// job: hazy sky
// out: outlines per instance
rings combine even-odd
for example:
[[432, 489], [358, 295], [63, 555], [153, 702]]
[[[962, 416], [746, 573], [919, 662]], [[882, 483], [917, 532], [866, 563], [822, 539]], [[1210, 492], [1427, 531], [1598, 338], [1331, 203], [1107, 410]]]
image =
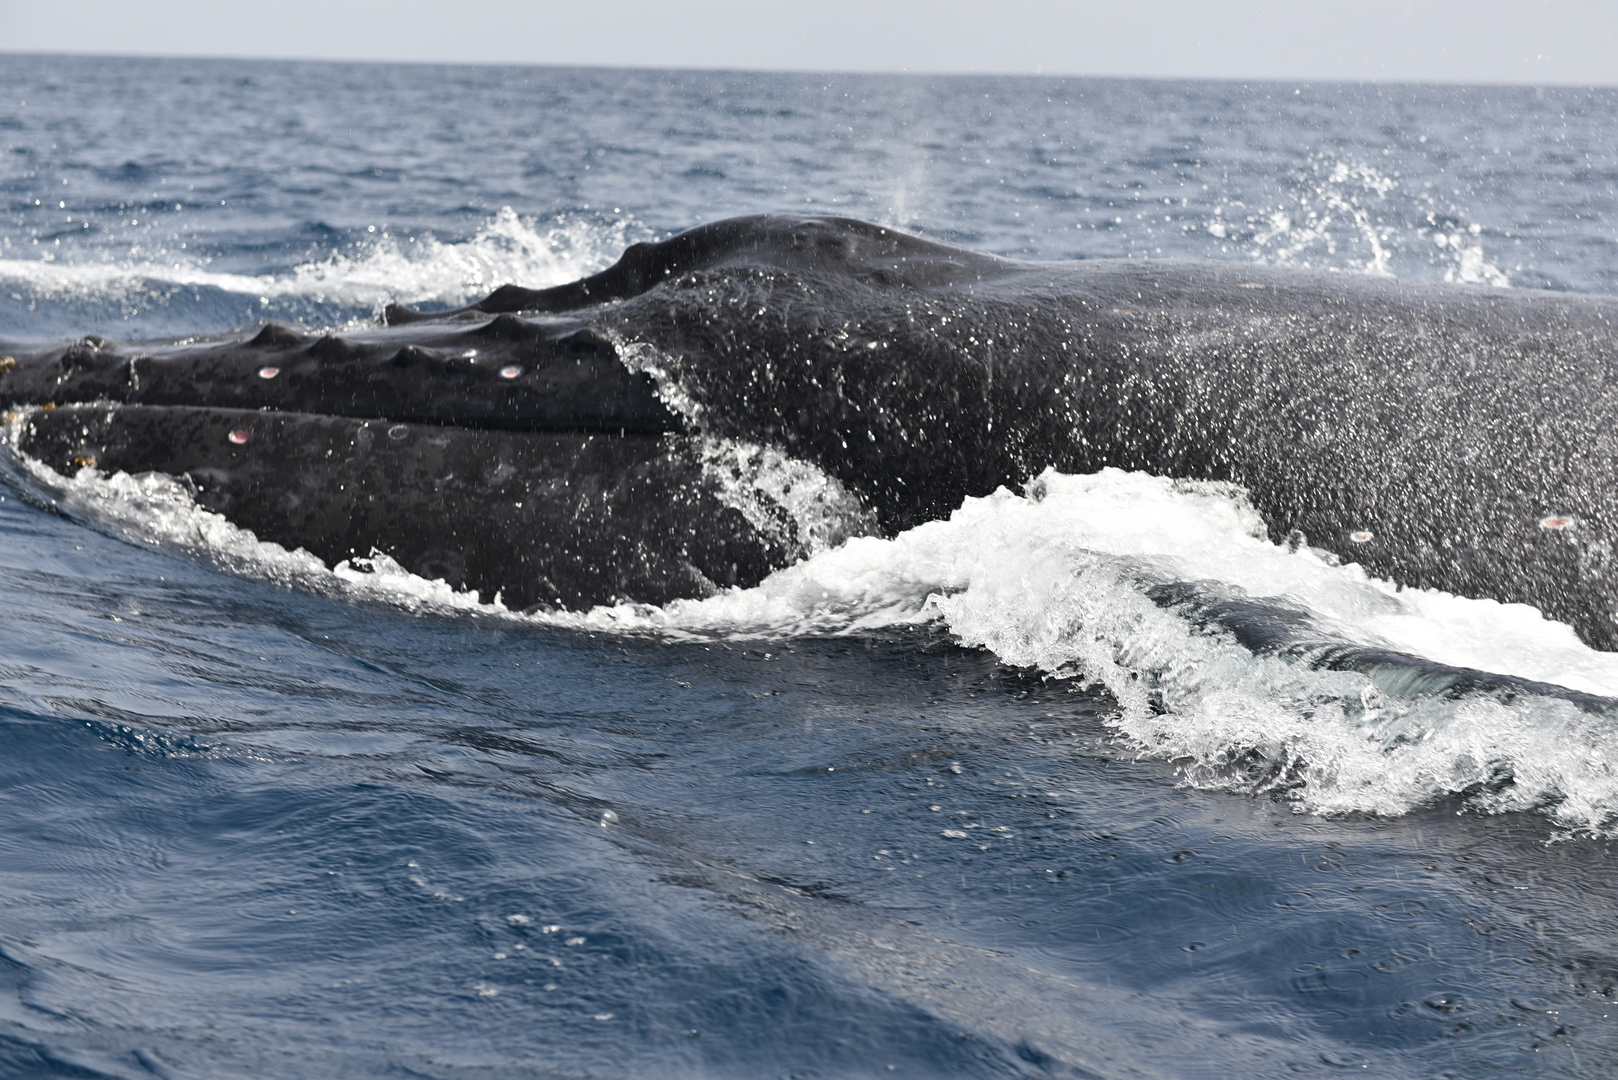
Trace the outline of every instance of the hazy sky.
[[220, 0], [0, 0], [0, 51], [240, 56], [857, 71], [997, 72], [1312, 80], [1402, 80], [1618, 85], [1618, 0], [1069, 0], [934, 0], [775, 0], [459, 0], [257, 0], [252, 4]]

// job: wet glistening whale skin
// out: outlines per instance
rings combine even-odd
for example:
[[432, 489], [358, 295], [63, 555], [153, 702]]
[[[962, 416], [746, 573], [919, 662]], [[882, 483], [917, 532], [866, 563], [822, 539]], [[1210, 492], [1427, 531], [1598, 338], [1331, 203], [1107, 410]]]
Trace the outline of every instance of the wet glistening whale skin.
[[836, 482], [814, 497], [886, 534], [949, 514], [966, 497], [1021, 484], [1048, 467], [1075, 473], [1111, 467], [1243, 485], [1276, 542], [1304, 539], [1397, 583], [1533, 604], [1602, 649], [1618, 648], [1618, 575], [1611, 546], [1618, 463], [1618, 298], [1435, 285], [1232, 264], [1107, 260], [1048, 264], [1003, 260], [848, 219], [767, 215], [725, 220], [629, 250], [605, 272], [549, 290], [503, 287], [470, 308], [427, 315], [394, 306], [379, 327], [317, 336], [274, 324], [184, 342], [119, 344], [94, 337], [47, 349], [8, 347], [0, 389], [15, 449], [67, 474], [80, 466], [187, 477], [200, 503], [266, 539], [334, 561], [380, 549], [414, 572], [521, 607], [666, 600], [750, 583], [801, 556], [810, 541], [787, 484], [739, 498], [715, 463], [716, 447], [810, 464]]

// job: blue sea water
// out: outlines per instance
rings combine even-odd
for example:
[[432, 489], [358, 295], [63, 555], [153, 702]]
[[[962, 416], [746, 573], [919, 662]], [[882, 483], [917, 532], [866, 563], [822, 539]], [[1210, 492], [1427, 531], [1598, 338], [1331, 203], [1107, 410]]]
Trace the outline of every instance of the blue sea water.
[[[1281, 672], [1132, 606], [1106, 567], [1142, 553], [1141, 521], [1181, 537], [1203, 577], [1263, 583], [1431, 656], [1618, 698], [1618, 658], [1591, 652], [1531, 612], [1433, 594], [1386, 594], [1343, 569], [1260, 549], [1239, 529], [1239, 498], [1131, 477], [1051, 478], [1047, 498], [974, 502], [948, 523], [823, 553], [759, 589], [681, 608], [519, 617], [403, 576], [337, 574], [258, 544], [152, 492], [93, 477], [44, 495], [24, 463], [7, 460], [0, 514], [0, 1075], [34, 1077], [1099, 1077], [1612, 1075], [1618, 1068], [1618, 734], [1560, 700], [1419, 700], [1355, 678]], [[455, 305], [507, 281], [544, 286], [602, 268], [627, 244], [735, 213], [797, 209], [854, 215], [1018, 258], [1207, 257], [1502, 287], [1618, 292], [1618, 91], [784, 75], [0, 56], [0, 340], [176, 336], [274, 319], [334, 327], [371, 319], [385, 302]], [[1167, 686], [1165, 712], [1131, 710], [1128, 681], [1145, 672]], [[844, 597], [835, 617], [793, 605], [808, 588]]]

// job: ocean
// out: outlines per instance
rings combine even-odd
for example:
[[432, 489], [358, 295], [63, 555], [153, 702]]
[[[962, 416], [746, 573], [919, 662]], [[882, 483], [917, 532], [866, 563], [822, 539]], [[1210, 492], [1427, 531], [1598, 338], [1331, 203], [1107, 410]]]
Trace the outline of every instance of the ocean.
[[[5, 449], [0, 493], [0, 1075], [20, 1077], [1372, 1077], [1611, 1076], [1618, 1070], [1618, 738], [1613, 711], [1534, 691], [1446, 694], [1254, 654], [1142, 595], [1141, 563], [1298, 604], [1353, 638], [1618, 704], [1618, 661], [1528, 607], [1392, 586], [1329, 557], [1268, 543], [1238, 489], [1128, 473], [1049, 474], [897, 535], [832, 536], [762, 584], [695, 601], [525, 614], [388, 566], [329, 566], [235, 529], [156, 476], [52, 475]], [[848, 215], [1021, 260], [1198, 258], [1500, 289], [1618, 293], [1618, 90], [776, 74], [0, 55], [0, 342], [177, 338], [274, 320], [314, 330], [372, 324], [386, 303], [452, 308], [507, 282], [542, 288], [603, 269], [628, 246], [730, 215], [783, 210]]]

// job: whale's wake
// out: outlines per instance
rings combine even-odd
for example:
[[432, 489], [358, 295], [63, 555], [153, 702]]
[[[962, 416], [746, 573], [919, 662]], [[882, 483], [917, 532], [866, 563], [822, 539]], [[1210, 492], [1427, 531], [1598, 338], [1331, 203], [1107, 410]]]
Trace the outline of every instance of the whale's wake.
[[[410, 573], [382, 554], [328, 566], [304, 551], [288, 552], [196, 505], [185, 485], [157, 475], [108, 477], [86, 467], [71, 479], [19, 457], [12, 478], [63, 510], [136, 542], [200, 556], [225, 570], [349, 600], [383, 603], [419, 613], [493, 618], [619, 635], [739, 641], [898, 632], [931, 624], [944, 627], [961, 643], [1082, 690], [1099, 684], [1116, 701], [1109, 752], [1171, 761], [1187, 785], [1274, 796], [1306, 812], [1397, 814], [1449, 798], [1476, 812], [1543, 811], [1565, 830], [1611, 834], [1618, 825], [1618, 765], [1608, 737], [1618, 705], [1618, 655], [1593, 650], [1530, 607], [1392, 586], [1305, 544], [1273, 545], [1239, 488], [1108, 470], [1084, 477], [1047, 471], [1018, 495], [1005, 490], [967, 501], [947, 520], [929, 522], [888, 539], [861, 535], [827, 546], [751, 588], [730, 589], [705, 599], [527, 613]], [[723, 455], [736, 486], [758, 485], [757, 499], [780, 515], [779, 487], [789, 468], [733, 446]], [[825, 499], [799, 510], [804, 533], [827, 527]]]

